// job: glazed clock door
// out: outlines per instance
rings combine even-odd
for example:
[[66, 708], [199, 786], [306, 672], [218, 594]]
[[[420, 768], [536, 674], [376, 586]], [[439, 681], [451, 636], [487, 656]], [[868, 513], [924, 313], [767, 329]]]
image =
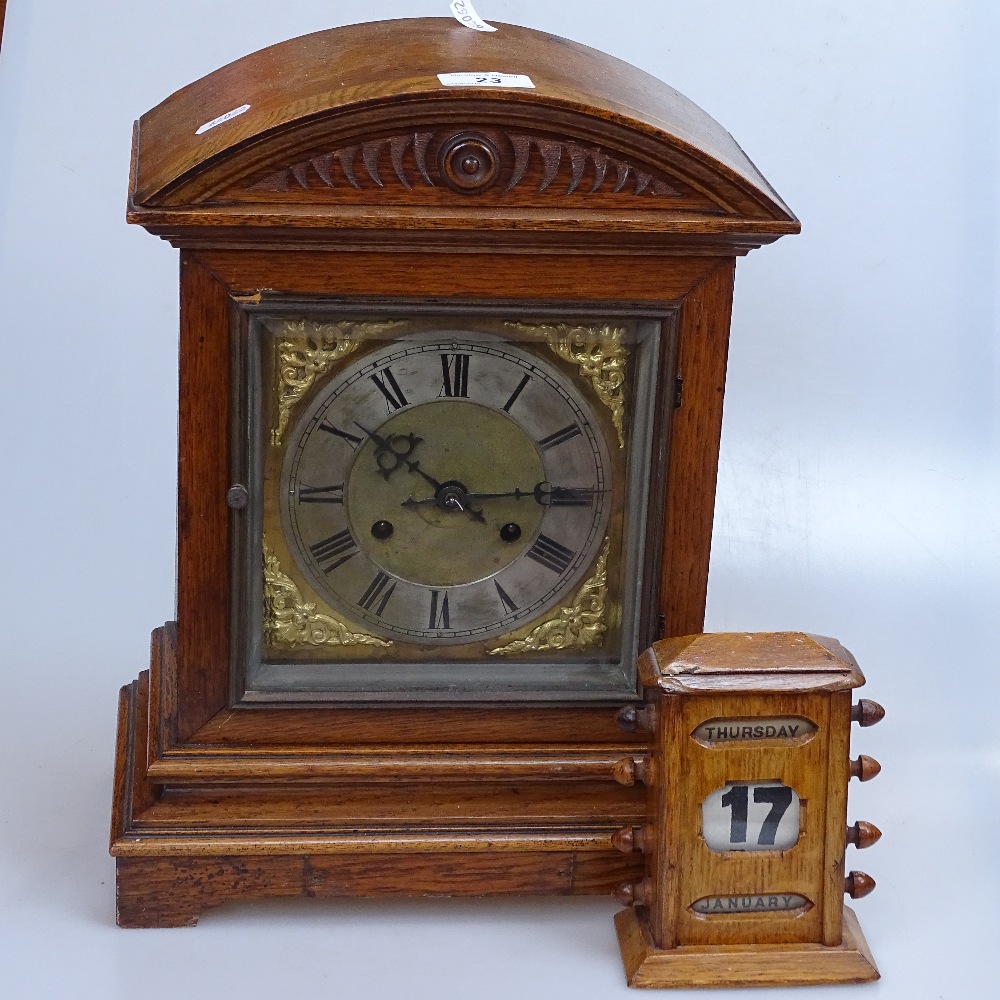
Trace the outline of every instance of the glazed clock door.
[[664, 317], [504, 317], [478, 315], [340, 315], [316, 307], [260, 311], [246, 325], [248, 532], [242, 543], [236, 594], [244, 698], [266, 700], [457, 701], [590, 700], [627, 695], [635, 685], [631, 662], [651, 613], [641, 600], [655, 424], [663, 427], [662, 370], [669, 362], [669, 324]]

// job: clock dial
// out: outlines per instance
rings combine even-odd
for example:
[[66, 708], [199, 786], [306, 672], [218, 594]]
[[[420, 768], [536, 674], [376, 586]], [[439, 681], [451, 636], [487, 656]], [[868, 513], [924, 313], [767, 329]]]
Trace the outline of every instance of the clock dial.
[[611, 463], [598, 419], [580, 392], [556, 366], [489, 336], [450, 332], [409, 338], [370, 354], [325, 383], [291, 432], [282, 475], [282, 517], [294, 559], [317, 593], [350, 619], [387, 638], [432, 645], [467, 643], [501, 636], [531, 622], [567, 595], [591, 565], [607, 532], [611, 506]]

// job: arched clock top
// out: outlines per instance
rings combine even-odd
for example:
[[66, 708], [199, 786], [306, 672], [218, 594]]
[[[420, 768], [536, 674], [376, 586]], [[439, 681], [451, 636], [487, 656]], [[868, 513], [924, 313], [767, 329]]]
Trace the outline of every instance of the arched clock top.
[[[745, 247], [799, 230], [799, 223], [725, 129], [674, 89], [624, 62], [577, 43], [531, 29], [501, 23], [495, 33], [472, 32], [449, 17], [377, 22], [326, 30], [274, 45], [230, 64], [179, 91], [141, 117], [135, 128], [129, 219], [157, 232], [176, 232], [177, 227], [236, 226], [295, 228], [420, 228], [578, 229], [612, 224], [631, 232], [728, 235]], [[438, 74], [498, 71], [529, 78], [534, 87], [444, 86]]]

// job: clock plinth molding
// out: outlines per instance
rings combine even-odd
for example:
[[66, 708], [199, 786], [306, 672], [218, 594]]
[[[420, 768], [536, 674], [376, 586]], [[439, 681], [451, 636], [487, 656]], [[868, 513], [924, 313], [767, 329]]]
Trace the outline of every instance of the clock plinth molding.
[[[443, 17], [359, 25], [303, 36], [244, 58], [179, 91], [140, 119], [135, 130], [127, 218], [180, 248], [180, 322], [177, 623], [155, 631], [150, 670], [122, 691], [111, 848], [118, 861], [119, 921], [128, 926], [183, 925], [224, 900], [266, 896], [605, 893], [642, 872], [641, 858], [622, 855], [610, 843], [616, 830], [648, 822], [644, 791], [614, 778], [621, 759], [642, 753], [643, 741], [618, 729], [614, 713], [636, 695], [590, 703], [440, 704], [249, 703], [243, 696], [234, 651], [242, 627], [233, 609], [233, 577], [262, 567], [233, 565], [242, 512], [226, 505], [227, 492], [247, 474], [238, 461], [240, 395], [233, 372], [252, 310], [316, 300], [388, 318], [395, 307], [490, 310], [502, 319], [552, 319], [553, 358], [591, 386], [613, 419], [622, 402], [613, 323], [617, 314], [653, 316], [664, 325], [656, 359], [657, 385], [652, 463], [665, 472], [650, 483], [640, 631], [645, 636], [696, 634], [703, 625], [735, 263], [738, 256], [799, 229], [799, 223], [725, 130], [675, 91], [645, 74], [586, 47], [512, 25], [484, 35]], [[359, 332], [344, 328], [334, 347], [317, 328], [315, 344], [288, 357], [287, 404], [268, 429], [282, 442], [296, 402]], [[531, 91], [443, 88], [436, 73], [464, 71], [472, 61], [531, 76]], [[205, 121], [246, 103], [249, 111], [205, 130]], [[573, 333], [575, 323], [608, 326], [608, 336]], [[392, 65], [372, 69], [371, 51], [393, 51]], [[674, 408], [676, 376], [683, 376], [683, 400]], [[390, 661], [392, 647], [365, 647]]]
[[[606, 894], [612, 886], [642, 873], [642, 859], [625, 857], [610, 845], [619, 816], [641, 817], [642, 795], [618, 788], [611, 775], [618, 751], [559, 745], [534, 753], [497, 745], [475, 755], [427, 741], [418, 759], [409, 748], [350, 746], [310, 758], [257, 760], [251, 747], [236, 759], [209, 742], [200, 752], [170, 755], [150, 765], [149, 751], [162, 737], [151, 725], [176, 657], [176, 625], [169, 623], [153, 633], [151, 668], [120, 691], [111, 849], [117, 860], [117, 923], [123, 927], [192, 927], [204, 911], [230, 901], [280, 897], [326, 898], [354, 897]], [[556, 768], [571, 775], [576, 790], [554, 810], [548, 807], [549, 774]], [[307, 827], [297, 821], [304, 811], [312, 817]], [[162, 788], [177, 784], [166, 801]], [[480, 726], [488, 710], [471, 722]]]

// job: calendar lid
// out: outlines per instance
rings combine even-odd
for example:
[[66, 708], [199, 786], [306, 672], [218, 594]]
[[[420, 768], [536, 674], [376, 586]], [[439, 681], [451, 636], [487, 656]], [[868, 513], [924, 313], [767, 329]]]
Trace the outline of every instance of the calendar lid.
[[799, 222], [731, 136], [703, 110], [663, 82], [609, 55], [550, 34], [504, 23], [493, 33], [471, 31], [452, 18], [421, 18], [352, 25], [301, 36], [249, 54], [180, 90], [140, 117], [134, 135], [128, 219], [155, 231], [177, 225], [292, 230], [404, 227], [408, 231], [479, 228], [589, 232], [615, 226], [616, 234], [694, 236], [739, 252], [799, 230]]
[[644, 652], [639, 658], [639, 672], [643, 684], [672, 694], [735, 693], [746, 690], [795, 693], [849, 690], [864, 684], [865, 680], [856, 660], [836, 639], [799, 632], [774, 633], [708, 633], [661, 640]]

